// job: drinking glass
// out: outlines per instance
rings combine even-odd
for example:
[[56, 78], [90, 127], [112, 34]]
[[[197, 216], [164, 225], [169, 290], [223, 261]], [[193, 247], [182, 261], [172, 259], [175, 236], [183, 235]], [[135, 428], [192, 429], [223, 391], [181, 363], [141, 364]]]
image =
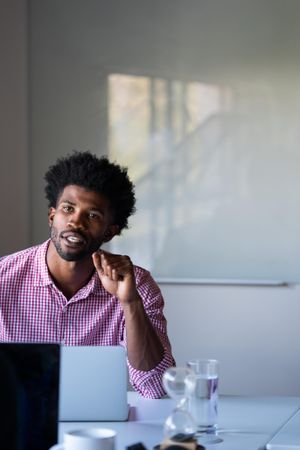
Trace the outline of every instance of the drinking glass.
[[187, 367], [192, 370], [196, 377], [196, 385], [194, 390], [189, 397], [189, 409], [197, 425], [197, 434], [198, 436], [211, 434], [216, 436], [218, 415], [218, 372], [219, 364], [217, 360], [213, 359], [194, 359], [187, 362]]

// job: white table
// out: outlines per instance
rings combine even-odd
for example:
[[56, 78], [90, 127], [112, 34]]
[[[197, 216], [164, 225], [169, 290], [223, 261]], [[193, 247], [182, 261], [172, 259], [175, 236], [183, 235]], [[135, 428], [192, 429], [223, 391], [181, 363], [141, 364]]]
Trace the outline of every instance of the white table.
[[[206, 445], [206, 449], [223, 450], [254, 450], [263, 449], [265, 444], [280, 427], [300, 406], [300, 397], [245, 397], [221, 396], [219, 403], [219, 420], [220, 436], [224, 442], [212, 445]], [[163, 424], [166, 418], [170, 413], [174, 405], [173, 401], [166, 398], [158, 400], [146, 399], [133, 392], [128, 392], [128, 399], [131, 406], [130, 416], [128, 422], [65, 422], [59, 424], [59, 442], [63, 442], [63, 433], [68, 430], [79, 428], [96, 427], [105, 427], [114, 429], [117, 433], [117, 450], [123, 450], [128, 446], [141, 441], [148, 450], [152, 450], [154, 446], [160, 443], [163, 439]]]

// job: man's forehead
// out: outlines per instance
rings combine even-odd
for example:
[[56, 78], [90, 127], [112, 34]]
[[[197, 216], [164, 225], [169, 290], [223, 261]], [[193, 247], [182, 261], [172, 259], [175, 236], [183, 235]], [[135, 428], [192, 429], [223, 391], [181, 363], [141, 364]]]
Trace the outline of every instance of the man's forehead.
[[64, 202], [71, 204], [83, 203], [87, 203], [95, 207], [99, 207], [103, 208], [103, 206], [110, 207], [110, 202], [108, 198], [104, 195], [96, 191], [88, 189], [82, 186], [74, 185], [66, 185], [59, 195], [57, 200], [57, 204]]

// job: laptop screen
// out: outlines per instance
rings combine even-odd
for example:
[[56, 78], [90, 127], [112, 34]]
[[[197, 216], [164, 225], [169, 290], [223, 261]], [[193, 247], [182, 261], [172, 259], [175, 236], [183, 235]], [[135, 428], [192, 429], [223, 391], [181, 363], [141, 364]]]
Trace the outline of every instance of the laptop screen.
[[0, 343], [0, 404], [1, 448], [8, 448], [12, 450], [47, 450], [57, 442], [58, 414], [59, 373], [60, 353], [60, 346], [56, 344], [46, 344]]
[[110, 421], [127, 420], [129, 412], [127, 397], [127, 375], [126, 352], [122, 346], [62, 346], [61, 351], [60, 392], [60, 421]]

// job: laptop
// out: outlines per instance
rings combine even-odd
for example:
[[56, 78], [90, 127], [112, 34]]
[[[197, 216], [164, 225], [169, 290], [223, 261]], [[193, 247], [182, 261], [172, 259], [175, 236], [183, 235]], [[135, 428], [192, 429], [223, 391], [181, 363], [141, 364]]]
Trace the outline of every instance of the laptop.
[[1, 448], [13, 450], [47, 450], [57, 442], [58, 420], [58, 403], [60, 348], [59, 344], [0, 343], [0, 398]]
[[300, 450], [300, 409], [298, 409], [280, 429], [276, 433], [272, 438], [266, 445], [266, 450]]
[[124, 421], [128, 419], [129, 412], [129, 408], [127, 400], [127, 384], [128, 376], [126, 358], [126, 350], [121, 346], [63, 346], [61, 350], [60, 383], [59, 408], [59, 421]]

